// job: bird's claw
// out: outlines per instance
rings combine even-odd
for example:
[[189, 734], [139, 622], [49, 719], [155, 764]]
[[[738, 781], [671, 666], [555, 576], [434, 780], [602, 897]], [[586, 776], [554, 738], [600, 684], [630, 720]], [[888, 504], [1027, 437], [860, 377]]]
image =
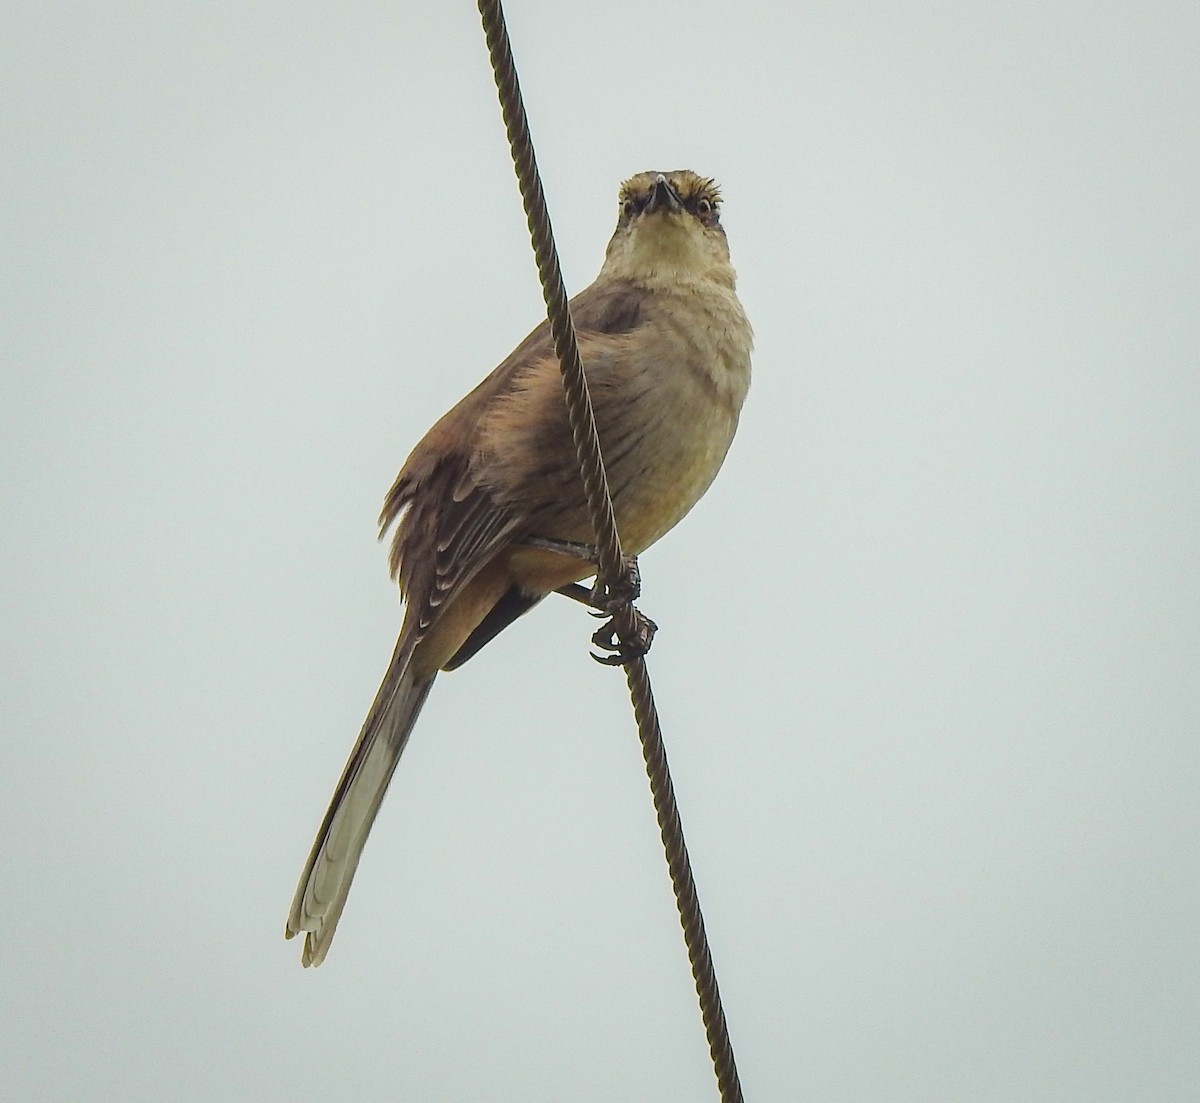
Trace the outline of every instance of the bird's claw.
[[[632, 604], [641, 594], [640, 572], [636, 556], [622, 555], [621, 572], [611, 585], [604, 586], [598, 576], [593, 586], [589, 589], [577, 583], [568, 583], [556, 591], [587, 606], [593, 616], [607, 620], [592, 636], [592, 643], [605, 654], [592, 654], [592, 658], [603, 665], [620, 666], [647, 653], [658, 627]], [[526, 543], [532, 546], [585, 558], [584, 552], [589, 546], [529, 537]]]
[[602, 651], [609, 653], [600, 655], [592, 653], [591, 657], [601, 665], [619, 666], [643, 656], [649, 651], [658, 626], [633, 606], [628, 606], [630, 624], [626, 626], [618, 624], [621, 615], [614, 615], [592, 635], [592, 643]]
[[604, 586], [598, 576], [591, 590], [590, 604], [603, 614], [614, 615], [621, 607], [632, 604], [641, 595], [641, 579], [637, 556], [623, 556], [621, 573], [610, 585]]

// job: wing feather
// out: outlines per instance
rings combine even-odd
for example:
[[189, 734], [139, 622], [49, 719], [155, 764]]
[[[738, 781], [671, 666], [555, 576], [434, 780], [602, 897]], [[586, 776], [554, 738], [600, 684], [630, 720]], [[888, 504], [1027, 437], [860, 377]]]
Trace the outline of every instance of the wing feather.
[[[482, 382], [433, 426], [409, 457], [387, 495], [380, 516], [381, 537], [393, 531], [390, 564], [419, 636], [424, 634], [439, 613], [498, 551], [522, 537], [529, 520], [529, 502], [517, 503], [479, 478], [479, 438], [484, 416], [498, 398], [516, 391], [525, 372], [555, 353], [548, 323], [542, 323]], [[595, 335], [627, 333], [643, 323], [642, 307], [647, 291], [631, 282], [618, 280], [587, 289], [570, 301], [581, 343]]]

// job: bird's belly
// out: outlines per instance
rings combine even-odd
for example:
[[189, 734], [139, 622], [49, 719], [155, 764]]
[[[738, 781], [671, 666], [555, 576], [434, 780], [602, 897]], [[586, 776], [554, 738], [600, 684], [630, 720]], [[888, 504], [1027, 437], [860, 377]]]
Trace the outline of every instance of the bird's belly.
[[669, 418], [653, 428], [639, 445], [624, 456], [615, 457], [608, 470], [619, 534], [626, 554], [639, 554], [675, 526], [692, 508], [709, 487], [720, 468], [732, 440], [737, 418], [713, 403], [702, 411], [692, 407], [690, 417]]

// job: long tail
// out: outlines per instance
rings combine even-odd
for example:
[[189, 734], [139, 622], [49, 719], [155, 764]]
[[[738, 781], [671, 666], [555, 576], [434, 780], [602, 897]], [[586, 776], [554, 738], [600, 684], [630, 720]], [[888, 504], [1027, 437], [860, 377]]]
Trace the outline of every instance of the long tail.
[[418, 682], [409, 670], [411, 649], [400, 642], [390, 666], [335, 791], [302, 874], [285, 929], [287, 939], [307, 931], [301, 962], [305, 967], [319, 965], [327, 955], [368, 835], [415, 722], [435, 677]]

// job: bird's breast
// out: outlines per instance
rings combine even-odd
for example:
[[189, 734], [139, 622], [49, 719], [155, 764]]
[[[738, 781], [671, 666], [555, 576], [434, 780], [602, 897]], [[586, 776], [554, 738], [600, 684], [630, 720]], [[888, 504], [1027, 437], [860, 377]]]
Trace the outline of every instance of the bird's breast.
[[[641, 299], [641, 323], [631, 330], [615, 334], [584, 330], [579, 341], [622, 543], [629, 554], [638, 554], [675, 525], [694, 505], [712, 482], [728, 451], [749, 384], [750, 328], [731, 288], [705, 284], [697, 288], [653, 290]], [[570, 434], [557, 362], [551, 353], [533, 360], [519, 372], [512, 387], [493, 401], [480, 423], [474, 460], [476, 476], [507, 509], [525, 517], [527, 531], [551, 539], [591, 542], [595, 537], [582, 492], [578, 463]]]
[[723, 296], [666, 297], [654, 305], [646, 326], [632, 340], [618, 391], [600, 387], [597, 418], [622, 543], [630, 554], [638, 554], [677, 524], [707, 490], [722, 465], [733, 438], [749, 382], [750, 331], [736, 299]]

